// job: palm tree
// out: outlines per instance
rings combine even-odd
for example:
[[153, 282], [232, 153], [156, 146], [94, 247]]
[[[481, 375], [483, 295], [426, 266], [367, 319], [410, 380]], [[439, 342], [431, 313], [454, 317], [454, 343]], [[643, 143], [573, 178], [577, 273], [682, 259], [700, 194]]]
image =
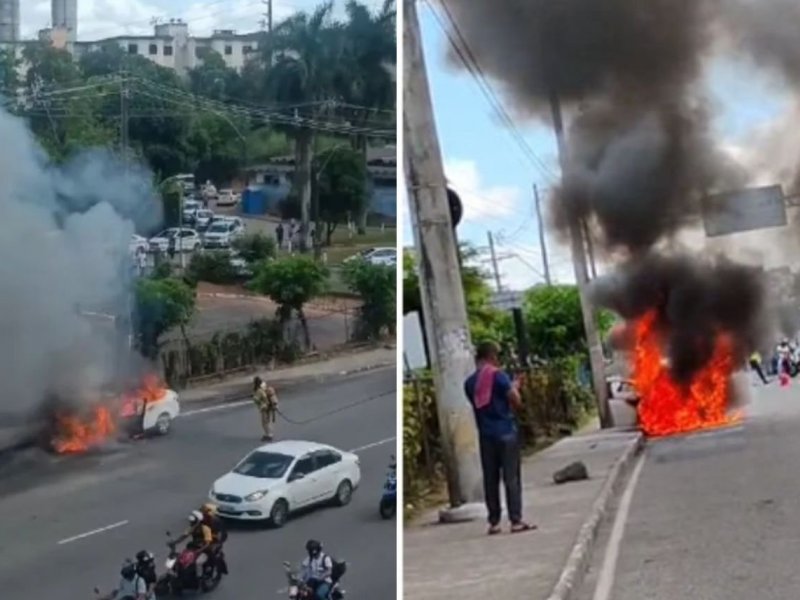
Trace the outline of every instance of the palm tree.
[[342, 27], [331, 20], [333, 1], [327, 1], [311, 13], [299, 12], [277, 25], [265, 48], [265, 58], [273, 64], [267, 64], [266, 90], [273, 101], [282, 104], [293, 105], [298, 124], [290, 127], [289, 132], [295, 142], [295, 171], [294, 192], [297, 196], [301, 210], [302, 235], [301, 246], [307, 250], [310, 219], [312, 156], [316, 133], [311, 122], [320, 116], [325, 102], [329, 101], [338, 86], [336, 82], [340, 69]]
[[[394, 118], [387, 118], [388, 109], [395, 109], [396, 91], [396, 75], [393, 67], [396, 63], [396, 0], [385, 0], [380, 10], [373, 13], [368, 6], [354, 0], [348, 0], [346, 7], [348, 19], [345, 29], [344, 63], [347, 69], [348, 77], [342, 94], [351, 105], [359, 107], [353, 110], [351, 122], [360, 128], [368, 127], [369, 123], [379, 123], [381, 128], [391, 129]], [[367, 137], [363, 134], [356, 134], [351, 138], [353, 147], [367, 159]], [[359, 218], [358, 229], [360, 234], [365, 234], [368, 206], [366, 202]]]

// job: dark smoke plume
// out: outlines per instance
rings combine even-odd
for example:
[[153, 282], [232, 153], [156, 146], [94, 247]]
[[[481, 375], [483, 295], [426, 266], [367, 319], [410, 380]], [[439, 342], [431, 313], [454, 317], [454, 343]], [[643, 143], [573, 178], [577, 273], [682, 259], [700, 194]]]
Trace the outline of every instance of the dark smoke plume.
[[637, 319], [650, 310], [657, 310], [657, 324], [664, 334], [672, 372], [676, 380], [684, 383], [712, 357], [715, 342], [720, 333], [729, 334], [733, 340], [737, 359], [743, 361], [751, 350], [757, 347], [765, 324], [762, 320], [763, 291], [757, 270], [724, 260], [702, 262], [693, 257], [649, 254], [632, 262], [611, 277], [594, 282], [593, 293], [597, 303], [612, 309], [627, 320]]
[[[563, 186], [555, 191], [554, 225], [564, 234], [576, 223], [588, 223], [596, 234], [599, 252], [628, 259], [628, 265], [615, 278], [597, 283], [597, 301], [630, 319], [656, 308], [668, 339], [668, 352], [676, 378], [686, 382], [711, 356], [716, 334], [728, 332], [741, 353], [754, 347], [764, 326], [760, 273], [730, 262], [707, 263], [687, 257], [658, 256], [653, 251], [700, 214], [702, 197], [744, 185], [749, 176], [719, 150], [710, 131], [711, 116], [702, 86], [703, 67], [716, 48], [721, 30], [732, 40], [734, 30], [747, 32], [747, 48], [762, 60], [800, 79], [800, 36], [795, 33], [800, 19], [779, 22], [797, 11], [798, 0], [765, 1], [747, 0], [494, 0], [440, 0], [453, 17], [474, 58], [488, 77], [499, 83], [518, 115], [549, 121], [555, 98], [569, 119]], [[774, 26], [780, 29], [776, 40], [769, 37]]]

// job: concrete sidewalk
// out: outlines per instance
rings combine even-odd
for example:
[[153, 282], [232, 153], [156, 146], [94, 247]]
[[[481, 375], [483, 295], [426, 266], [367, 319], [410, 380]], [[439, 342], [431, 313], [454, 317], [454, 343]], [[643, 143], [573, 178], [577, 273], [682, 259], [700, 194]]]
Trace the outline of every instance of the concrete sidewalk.
[[254, 375], [259, 375], [280, 392], [280, 388], [302, 383], [317, 382], [331, 378], [379, 368], [395, 366], [397, 353], [396, 348], [388, 347], [370, 348], [338, 355], [325, 359], [287, 366], [271, 370], [267, 367], [257, 368], [249, 373], [235, 376], [222, 381], [215, 380], [180, 391], [180, 399], [182, 403], [210, 401], [221, 401], [247, 398], [252, 392], [252, 383]]
[[[538, 526], [538, 530], [515, 535], [507, 533], [491, 537], [486, 534], [487, 524], [483, 522], [442, 525], [436, 524], [437, 516], [434, 511], [406, 528], [404, 538], [404, 594], [414, 600], [482, 600], [488, 598], [525, 598], [529, 600], [565, 600], [576, 586], [587, 563], [596, 531], [619, 484], [624, 478], [635, 454], [641, 448], [642, 438], [638, 432], [622, 431], [589, 431], [563, 440], [523, 462], [524, 518]], [[590, 479], [556, 486], [551, 479], [555, 471], [578, 459], [588, 467]]]

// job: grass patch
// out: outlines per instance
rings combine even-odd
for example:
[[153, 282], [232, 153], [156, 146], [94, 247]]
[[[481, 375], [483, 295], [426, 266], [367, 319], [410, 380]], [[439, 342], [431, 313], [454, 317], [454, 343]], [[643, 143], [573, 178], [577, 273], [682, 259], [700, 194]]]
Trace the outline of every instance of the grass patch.
[[380, 227], [370, 227], [362, 237], [355, 233], [351, 239], [347, 228], [340, 228], [335, 231], [332, 237], [332, 245], [324, 249], [328, 256], [328, 264], [333, 265], [341, 264], [347, 258], [357, 253], [358, 251], [372, 247], [382, 246], [395, 247], [397, 242], [397, 229], [387, 227], [382, 231]]

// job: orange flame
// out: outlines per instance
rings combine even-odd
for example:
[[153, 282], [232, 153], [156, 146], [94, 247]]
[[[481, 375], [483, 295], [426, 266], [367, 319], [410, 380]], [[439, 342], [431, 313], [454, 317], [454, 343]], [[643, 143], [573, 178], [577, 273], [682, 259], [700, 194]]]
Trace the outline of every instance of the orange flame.
[[52, 443], [53, 449], [59, 454], [68, 454], [83, 453], [107, 440], [117, 430], [110, 410], [104, 406], [97, 406], [92, 410], [91, 414], [86, 417], [62, 414], [57, 417], [58, 434]]
[[638, 408], [640, 425], [645, 434], [652, 437], [665, 436], [733, 425], [741, 420], [741, 414], [728, 414], [729, 399], [729, 385], [734, 363], [732, 341], [722, 334], [717, 340], [711, 359], [693, 378], [689, 385], [681, 386], [673, 380], [663, 356], [656, 329], [656, 314], [653, 310], [634, 323], [635, 344], [633, 355], [633, 383], [640, 397]]
[[143, 378], [141, 387], [138, 391], [139, 395], [146, 404], [156, 402], [164, 398], [167, 394], [167, 390], [156, 375], [148, 374]]

